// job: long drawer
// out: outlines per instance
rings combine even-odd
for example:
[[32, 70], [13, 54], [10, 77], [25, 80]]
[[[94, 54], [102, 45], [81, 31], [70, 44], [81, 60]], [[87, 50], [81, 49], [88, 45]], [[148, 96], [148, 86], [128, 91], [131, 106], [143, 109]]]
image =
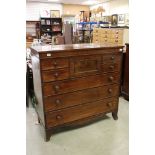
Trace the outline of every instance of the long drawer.
[[70, 93], [55, 96], [45, 97], [44, 100], [44, 104], [45, 110], [46, 112], [54, 110], [58, 110], [59, 109], [68, 107], [72, 106], [89, 102], [93, 102], [94, 101], [103, 99], [108, 97], [117, 96], [119, 95], [119, 85], [115, 84], [113, 85], [104, 86], [100, 87], [94, 88], [78, 91]]
[[86, 89], [90, 88], [97, 87], [101, 86], [115, 83], [119, 83], [120, 81], [120, 74], [112, 72], [112, 73], [96, 75], [93, 75], [88, 78], [89, 77], [77, 78], [69, 79], [65, 81], [60, 81], [48, 83], [44, 83], [43, 86], [43, 93], [44, 97], [49, 96], [65, 93], [71, 92], [74, 91]]
[[118, 99], [116, 98], [110, 98], [108, 99], [102, 100], [85, 104], [76, 106], [69, 108], [52, 112], [46, 113], [46, 118], [47, 128], [49, 128], [58, 125], [70, 122], [84, 118], [86, 118], [95, 115], [112, 111], [115, 109], [117, 109], [118, 103]]
[[43, 82], [47, 82], [59, 80], [67, 79], [69, 76], [69, 71], [68, 70], [70, 69], [67, 68], [63, 68], [65, 69], [59, 69], [44, 71], [42, 71], [42, 78]]

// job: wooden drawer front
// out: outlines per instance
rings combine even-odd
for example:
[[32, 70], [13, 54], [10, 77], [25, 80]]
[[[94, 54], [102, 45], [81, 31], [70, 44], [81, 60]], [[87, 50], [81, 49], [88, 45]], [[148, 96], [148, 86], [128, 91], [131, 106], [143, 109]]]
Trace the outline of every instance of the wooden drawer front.
[[93, 33], [93, 38], [99, 38], [100, 36], [100, 34], [98, 33]]
[[110, 34], [101, 34], [101, 38], [109, 38], [110, 36]]
[[46, 113], [46, 121], [48, 129], [50, 127], [51, 127], [62, 124], [67, 123], [84, 118], [86, 118], [95, 115], [112, 111], [117, 108], [118, 104], [118, 100], [115, 98], [111, 98], [109, 99], [101, 100], [96, 102], [88, 103], [83, 105], [79, 105], [74, 107], [72, 107], [57, 111], [53, 112]]
[[40, 60], [41, 66], [41, 70], [46, 70], [60, 68], [64, 68], [69, 66], [68, 63], [68, 59], [67, 58], [63, 58], [53, 59], [47, 58], [49, 59], [42, 59]]
[[49, 96], [65, 93], [74, 91], [86, 89], [90, 88], [97, 87], [104, 85], [115, 83], [119, 83], [120, 81], [120, 75], [117, 73], [107, 73], [109, 74], [95, 75], [94, 75], [87, 77], [80, 78], [76, 79], [76, 78], [74, 79], [63, 81], [54, 82], [50, 83], [44, 83], [43, 88], [44, 97]]
[[122, 39], [122, 35], [116, 34], [112, 34], [111, 37], [111, 39]]
[[99, 33], [99, 29], [98, 28], [94, 28], [93, 31], [93, 33], [97, 33], [98, 34]]
[[101, 38], [101, 43], [107, 43], [111, 40], [109, 38]]
[[117, 63], [104, 63], [102, 66], [102, 70], [104, 73], [109, 72], [117, 72], [115, 71], [120, 72], [121, 70], [121, 64], [119, 60]]
[[54, 96], [52, 97], [48, 97], [44, 98], [45, 110], [47, 112], [53, 110], [57, 110], [63, 108], [69, 107], [72, 106], [89, 102], [94, 102], [94, 101], [103, 99], [108, 97], [117, 96], [119, 95], [119, 85], [115, 84], [113, 85], [103, 86], [101, 87], [93, 88], [80, 91], [78, 91], [66, 94]]
[[121, 61], [122, 55], [121, 53], [116, 53], [118, 54], [111, 53], [113, 54], [108, 54], [103, 56], [103, 63], [108, 63], [106, 62], [112, 63]]
[[114, 44], [121, 44], [123, 42], [122, 39], [111, 39], [110, 42]]
[[106, 29], [102, 28], [101, 31], [102, 34], [110, 34], [111, 32], [110, 33], [111, 30], [110, 29]]
[[100, 43], [100, 40], [95, 38], [93, 38], [93, 43]]
[[68, 68], [64, 68], [66, 69], [59, 69], [47, 71], [42, 71], [42, 78], [43, 82], [47, 82], [59, 80], [67, 79], [69, 77], [69, 73]]
[[111, 30], [112, 32], [112, 34], [117, 34], [122, 35], [123, 34], [123, 30], [117, 29]]
[[70, 73], [72, 77], [80, 76], [85, 75], [95, 74], [100, 72], [101, 68], [101, 56], [80, 56], [82, 57], [77, 57], [71, 58], [70, 63]]

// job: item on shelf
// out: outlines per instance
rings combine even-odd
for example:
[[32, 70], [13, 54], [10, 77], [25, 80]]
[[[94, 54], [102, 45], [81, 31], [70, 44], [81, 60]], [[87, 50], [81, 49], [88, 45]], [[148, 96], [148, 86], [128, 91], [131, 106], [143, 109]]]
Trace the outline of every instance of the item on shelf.
[[41, 19], [41, 25], [45, 25], [45, 19]]
[[59, 26], [56, 25], [53, 25], [52, 27], [52, 31], [55, 31], [53, 32], [57, 31], [61, 31], [61, 26], [57, 25]]
[[60, 10], [50, 10], [50, 17], [53, 18], [60, 18]]
[[46, 20], [46, 25], [50, 25], [50, 20]]
[[41, 42], [46, 43], [51, 43], [52, 41], [51, 37], [48, 33], [44, 33], [41, 37]]
[[117, 26], [118, 22], [118, 16], [119, 15], [115, 14], [113, 16], [112, 14], [112, 19], [111, 23], [113, 26]]
[[[62, 19], [60, 18], [41, 18], [41, 21], [45, 21], [46, 24], [41, 24], [40, 28], [41, 34], [42, 36], [44, 33], [48, 33], [51, 37], [52, 36], [60, 34], [62, 35]], [[43, 23], [45, 22], [40, 22]]]

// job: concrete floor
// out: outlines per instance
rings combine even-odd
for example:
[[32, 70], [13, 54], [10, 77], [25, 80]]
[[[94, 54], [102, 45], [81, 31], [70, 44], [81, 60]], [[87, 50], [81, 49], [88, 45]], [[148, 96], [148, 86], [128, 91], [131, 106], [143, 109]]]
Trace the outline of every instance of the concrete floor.
[[114, 121], [111, 114], [107, 114], [107, 117], [105, 119], [83, 127], [58, 133], [53, 135], [52, 136], [49, 142], [45, 142], [43, 137], [39, 125], [35, 122], [37, 122], [37, 118], [34, 109], [30, 106], [26, 111], [27, 118], [26, 122], [27, 127], [26, 138], [27, 138], [26, 143], [26, 148], [27, 152], [26, 155], [129, 155], [129, 137], [128, 133], [129, 129], [129, 110], [128, 112], [129, 106], [128, 101], [127, 101], [120, 97], [119, 101], [119, 105], [118, 120]]

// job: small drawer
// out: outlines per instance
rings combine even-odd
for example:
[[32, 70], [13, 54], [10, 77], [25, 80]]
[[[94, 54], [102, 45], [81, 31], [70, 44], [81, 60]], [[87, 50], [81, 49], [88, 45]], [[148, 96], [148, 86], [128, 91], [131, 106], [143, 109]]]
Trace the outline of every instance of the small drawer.
[[101, 35], [97, 33], [93, 33], [93, 38], [99, 38], [100, 36]]
[[101, 40], [101, 43], [109, 43], [110, 40], [107, 38], [101, 38], [100, 42]]
[[120, 39], [112, 39], [109, 41], [113, 44], [122, 44], [124, 42]]
[[110, 34], [110, 29], [105, 29], [103, 27], [101, 31], [103, 35], [104, 34], [105, 35], [106, 34]]
[[120, 72], [121, 68], [121, 62], [119, 61], [116, 62], [118, 63], [104, 63], [102, 66], [102, 70], [104, 73], [111, 72]]
[[42, 71], [42, 78], [43, 82], [47, 82], [59, 80], [67, 79], [69, 77], [69, 73], [68, 68], [64, 68], [66, 69], [59, 69], [46, 71]]
[[122, 35], [123, 34], [123, 30], [118, 29], [114, 29], [113, 31], [112, 29], [112, 34], [116, 34], [119, 35], [117, 34]]
[[111, 37], [111, 39], [122, 39], [122, 36], [117, 34], [112, 34]]
[[116, 98], [110, 98], [106, 99], [98, 101], [85, 104], [72, 107], [61, 110], [50, 112], [46, 113], [46, 120], [47, 126], [48, 128], [59, 125], [66, 123], [67, 123], [81, 119], [90, 117], [94, 115], [99, 115], [97, 114], [105, 113], [113, 111], [118, 108], [118, 99]]
[[99, 28], [94, 28], [93, 31], [93, 33], [99, 33]]
[[93, 39], [93, 43], [100, 43], [100, 40], [96, 39]]
[[41, 59], [40, 62], [41, 70], [47, 70], [51, 69], [64, 68], [69, 66], [69, 64], [68, 59], [64, 58], [53, 59], [49, 58], [47, 59]]
[[110, 36], [110, 34], [101, 34], [101, 37], [104, 38], [109, 38]]
[[105, 63], [109, 63], [107, 62], [112, 63], [121, 61], [122, 55], [121, 53], [117, 54], [111, 53], [112, 54], [107, 54], [103, 56], [103, 65]]

